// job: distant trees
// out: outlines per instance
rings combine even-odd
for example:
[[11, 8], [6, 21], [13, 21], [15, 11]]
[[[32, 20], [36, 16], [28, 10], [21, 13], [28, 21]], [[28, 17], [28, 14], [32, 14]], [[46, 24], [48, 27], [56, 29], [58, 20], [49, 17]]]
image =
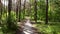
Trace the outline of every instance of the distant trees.
[[[30, 19], [34, 19], [37, 23], [37, 20], [44, 21], [45, 21], [45, 24], [48, 24], [48, 21], [52, 21], [55, 22], [53, 21], [60, 22], [60, 15], [59, 17], [60, 11], [60, 3], [59, 5], [60, 1], [58, 0], [57, 1], [55, 0], [52, 1], [52, 0], [47, 1], [49, 0], [30, 0], [30, 3], [29, 0], [16, 0], [16, 2], [11, 0], [7, 0], [8, 2], [8, 11], [9, 19], [11, 15], [11, 11], [13, 11], [12, 7], [13, 8], [14, 8], [15, 11], [16, 9], [16, 17], [17, 17], [19, 22], [20, 22], [22, 17], [21, 17], [22, 15], [24, 19], [24, 16], [31, 14], [30, 16], [34, 17]], [[1, 0], [0, 1], [0, 15], [3, 13], [1, 12], [2, 10], [1, 11], [2, 7], [1, 6], [3, 5], [1, 1]], [[17, 4], [16, 5], [16, 6], [13, 5]], [[0, 18], [1, 20], [1, 15]], [[4, 9], [6, 9], [5, 7]], [[5, 11], [4, 10], [4, 12], [5, 12]], [[30, 11], [31, 11], [31, 12], [30, 13]]]

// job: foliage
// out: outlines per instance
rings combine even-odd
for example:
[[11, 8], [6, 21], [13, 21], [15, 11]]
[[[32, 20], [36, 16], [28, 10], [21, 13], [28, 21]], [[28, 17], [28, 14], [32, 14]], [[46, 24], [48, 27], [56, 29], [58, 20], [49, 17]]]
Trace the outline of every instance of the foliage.
[[[47, 34], [56, 34], [60, 33], [59, 29], [60, 29], [59, 27], [60, 25], [55, 25], [57, 24], [58, 21], [58, 24], [60, 24], [60, 0], [49, 0], [48, 3], [49, 7], [48, 8], [48, 19], [49, 17], [48, 21], [49, 19], [49, 24], [52, 23], [53, 24], [54, 23], [56, 24], [52, 26], [51, 25], [47, 25], [37, 24], [37, 28], [38, 28], [40, 32]], [[18, 18], [15, 18], [19, 16], [18, 15], [17, 16], [15, 11], [11, 11], [11, 14], [9, 16], [8, 13], [7, 8], [4, 8], [3, 6], [2, 15], [1, 14], [0, 16], [1, 17], [3, 18], [0, 19], [2, 22], [2, 30], [4, 33], [8, 31], [15, 31], [17, 28], [17, 22]], [[45, 21], [46, 17], [46, 1], [44, 0], [37, 0], [37, 22], [39, 20], [40, 21]], [[22, 21], [23, 19], [26, 15], [31, 14], [28, 16], [32, 18], [31, 19], [32, 21], [34, 18], [34, 12], [35, 14], [34, 8], [35, 10], [34, 5], [34, 0], [30, 0], [31, 4], [31, 6], [28, 10], [28, 8], [24, 9], [21, 10], [21, 14], [20, 17]], [[0, 10], [0, 15], [1, 13], [1, 12]], [[25, 14], [24, 12], [25, 10]], [[28, 7], [28, 6], [27, 5], [27, 7]], [[18, 14], [18, 11], [17, 12]], [[29, 13], [29, 11], [30, 11], [30, 12]], [[40, 22], [39, 21], [39, 23], [40, 23]], [[43, 22], [43, 23], [44, 23], [45, 22]], [[56, 22], [56, 23], [55, 23], [55, 22]]]

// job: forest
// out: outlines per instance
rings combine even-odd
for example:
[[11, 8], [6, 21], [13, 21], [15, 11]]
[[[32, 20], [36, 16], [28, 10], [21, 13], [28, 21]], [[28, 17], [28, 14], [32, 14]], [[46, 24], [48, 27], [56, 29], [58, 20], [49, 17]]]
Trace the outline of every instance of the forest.
[[[60, 0], [0, 0], [0, 34], [22, 34], [22, 33], [25, 33], [25, 34], [60, 34], [60, 30], [59, 29], [60, 29]], [[29, 32], [25, 33], [25, 30], [24, 29], [27, 28], [27, 30], [30, 30], [31, 29], [31, 32], [28, 33]], [[33, 30], [33, 31], [32, 30]], [[32, 33], [33, 32], [33, 33]]]

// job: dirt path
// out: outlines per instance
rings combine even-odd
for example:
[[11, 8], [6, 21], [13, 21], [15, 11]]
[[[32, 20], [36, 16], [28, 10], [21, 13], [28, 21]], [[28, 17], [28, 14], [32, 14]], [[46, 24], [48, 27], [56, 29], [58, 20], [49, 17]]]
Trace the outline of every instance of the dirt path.
[[[38, 32], [34, 25], [33, 25], [28, 17], [24, 20], [26, 21], [21, 23], [20, 22], [18, 23], [20, 28], [19, 29], [18, 31], [20, 32], [20, 34], [38, 34]], [[19, 25], [19, 23], [20, 23], [20, 24]], [[18, 34], [19, 34], [19, 33], [18, 33]]]

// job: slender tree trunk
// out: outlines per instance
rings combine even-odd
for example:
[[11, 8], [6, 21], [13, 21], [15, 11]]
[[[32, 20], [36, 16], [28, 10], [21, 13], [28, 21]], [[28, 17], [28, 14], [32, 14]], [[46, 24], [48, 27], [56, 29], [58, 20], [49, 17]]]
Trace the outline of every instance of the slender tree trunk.
[[35, 10], [34, 19], [37, 24], [37, 1], [35, 0], [34, 4], [35, 2], [34, 7], [34, 12]]
[[19, 0], [19, 23], [21, 20], [21, 0]]
[[8, 0], [8, 16], [7, 23], [7, 27], [10, 31], [11, 26], [12, 22], [11, 24], [11, 12], [12, 4], [12, 0]]
[[48, 0], [46, 0], [46, 20], [45, 24], [48, 24]]
[[23, 20], [25, 16], [25, 10], [26, 0], [24, 0], [24, 4], [23, 11], [24, 9], [23, 14]]
[[2, 13], [2, 5], [1, 0], [0, 1], [0, 23], [1, 25], [1, 21]]
[[8, 15], [10, 16], [12, 5], [12, 0], [8, 0]]

